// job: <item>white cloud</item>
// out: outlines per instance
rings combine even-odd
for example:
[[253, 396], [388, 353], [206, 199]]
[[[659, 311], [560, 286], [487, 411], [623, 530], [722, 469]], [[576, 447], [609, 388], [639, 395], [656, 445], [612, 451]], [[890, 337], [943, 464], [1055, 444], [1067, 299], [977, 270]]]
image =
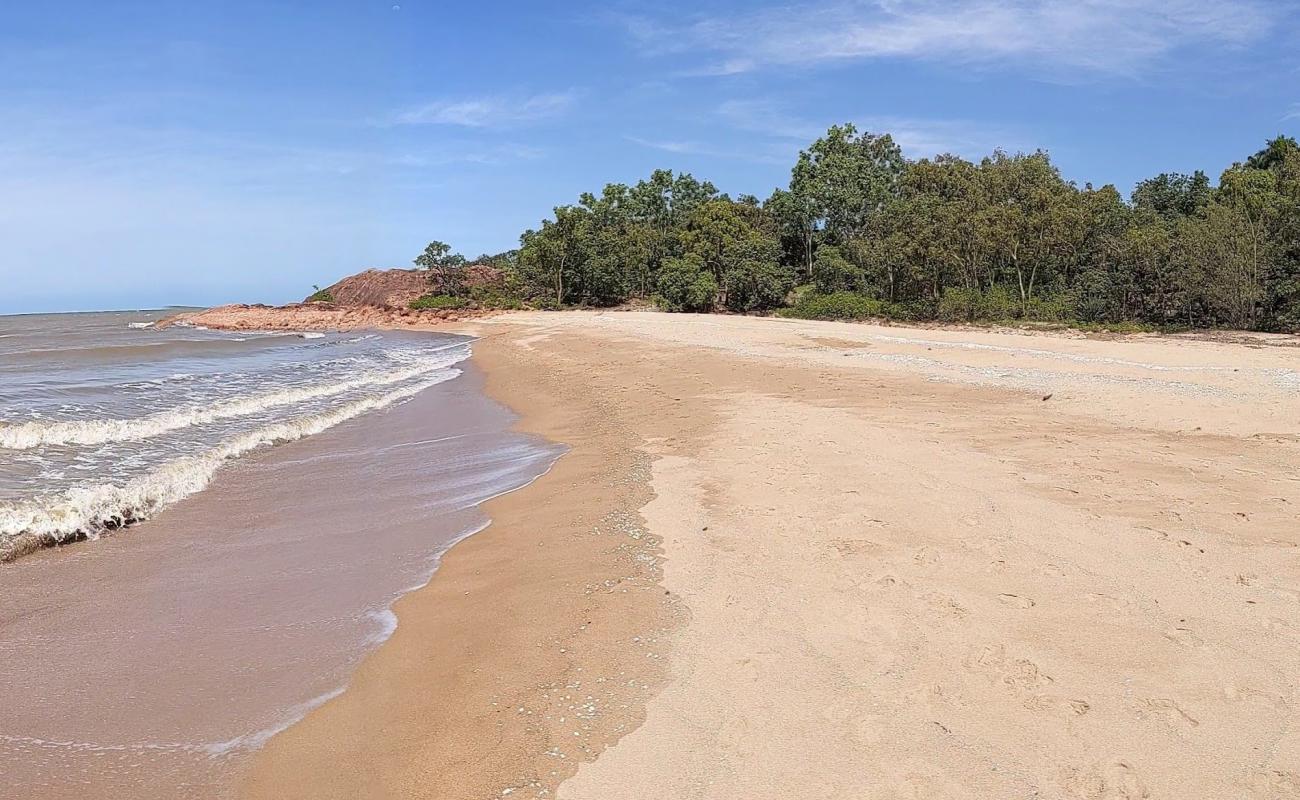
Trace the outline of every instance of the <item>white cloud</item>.
[[935, 119], [888, 115], [856, 115], [819, 121], [798, 117], [783, 110], [778, 104], [765, 100], [731, 100], [718, 107], [718, 115], [735, 129], [796, 143], [801, 149], [825, 133], [831, 124], [851, 122], [860, 130], [878, 134], [889, 133], [910, 158], [930, 157], [944, 152], [970, 157], [986, 155], [998, 147], [1015, 150], [1023, 147], [1023, 136], [1006, 127], [959, 119]]
[[786, 164], [792, 159], [793, 153], [788, 143], [778, 142], [762, 142], [746, 141], [742, 143], [733, 143], [726, 147], [687, 140], [648, 139], [627, 134], [625, 140], [644, 147], [674, 154], [730, 159], [765, 164]]
[[644, 147], [679, 154], [713, 154], [711, 149], [697, 142], [665, 140], [651, 140], [633, 136], [625, 136], [626, 140]]
[[791, 6], [726, 18], [702, 17], [684, 25], [661, 24], [642, 18], [621, 21], [646, 53], [704, 51], [714, 58], [700, 73], [734, 74], [774, 65], [802, 65], [870, 58], [917, 58], [966, 63], [1030, 62], [1054, 67], [1113, 73], [1131, 73], [1180, 47], [1200, 43], [1223, 46], [1242, 46], [1266, 34], [1277, 13], [1260, 0], [1221, 2], [1214, 0], [961, 0], [826, 0], [818, 4]]
[[401, 125], [449, 125], [478, 128], [498, 127], [553, 118], [565, 114], [576, 105], [578, 94], [574, 89], [563, 92], [544, 93], [522, 98], [497, 95], [450, 101], [439, 101], [402, 111], [395, 116], [394, 123]]

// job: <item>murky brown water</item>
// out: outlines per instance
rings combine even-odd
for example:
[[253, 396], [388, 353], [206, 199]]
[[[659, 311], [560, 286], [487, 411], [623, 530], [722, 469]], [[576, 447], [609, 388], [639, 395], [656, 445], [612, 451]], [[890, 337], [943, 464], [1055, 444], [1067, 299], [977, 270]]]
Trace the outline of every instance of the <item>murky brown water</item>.
[[8, 798], [205, 798], [226, 796], [241, 767], [261, 743], [343, 688], [357, 662], [392, 631], [391, 601], [427, 580], [444, 549], [487, 522], [475, 504], [521, 485], [543, 473], [558, 455], [557, 447], [508, 431], [512, 415], [482, 395], [480, 378], [471, 365], [461, 377], [429, 387], [403, 403], [357, 417], [314, 436], [252, 453], [217, 472], [212, 484], [145, 523], [93, 541], [36, 553], [0, 568], [0, 796]]

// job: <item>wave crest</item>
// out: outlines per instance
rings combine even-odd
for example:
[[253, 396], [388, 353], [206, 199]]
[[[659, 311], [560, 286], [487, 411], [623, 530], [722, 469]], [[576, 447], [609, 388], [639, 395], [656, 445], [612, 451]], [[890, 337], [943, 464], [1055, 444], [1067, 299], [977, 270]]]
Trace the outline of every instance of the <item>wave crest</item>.
[[154, 471], [121, 485], [103, 484], [73, 488], [57, 495], [0, 504], [0, 562], [9, 561], [42, 547], [87, 538], [96, 539], [101, 533], [148, 519], [166, 507], [203, 489], [222, 465], [250, 451], [311, 436], [364, 413], [383, 408], [460, 374], [457, 369], [445, 368], [419, 381], [383, 394], [366, 396], [324, 412], [276, 423], [233, 437], [201, 454], [173, 459]]
[[0, 449], [23, 450], [49, 445], [95, 445], [124, 440], [141, 440], [189, 427], [228, 418], [251, 415], [269, 409], [342, 394], [359, 389], [398, 384], [451, 365], [468, 357], [467, 350], [439, 358], [429, 359], [392, 372], [370, 372], [355, 378], [330, 384], [277, 390], [205, 405], [171, 409], [137, 418], [58, 421], [35, 421], [0, 426]]

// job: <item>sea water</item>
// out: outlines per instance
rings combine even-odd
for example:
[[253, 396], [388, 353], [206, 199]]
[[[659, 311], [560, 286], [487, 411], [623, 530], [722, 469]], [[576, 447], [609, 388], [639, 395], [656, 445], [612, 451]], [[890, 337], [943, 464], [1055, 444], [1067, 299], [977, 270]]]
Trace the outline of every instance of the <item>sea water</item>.
[[489, 523], [477, 504], [541, 475], [560, 453], [554, 445], [511, 431], [513, 415], [484, 396], [466, 337], [389, 332], [319, 333], [235, 333], [157, 326], [161, 311], [0, 317], [0, 548], [11, 561], [0, 564], [0, 774], [15, 797], [218, 797], [229, 795], [247, 758], [271, 737], [345, 689], [351, 670], [398, 624], [390, 609], [396, 597], [427, 582], [446, 548]]

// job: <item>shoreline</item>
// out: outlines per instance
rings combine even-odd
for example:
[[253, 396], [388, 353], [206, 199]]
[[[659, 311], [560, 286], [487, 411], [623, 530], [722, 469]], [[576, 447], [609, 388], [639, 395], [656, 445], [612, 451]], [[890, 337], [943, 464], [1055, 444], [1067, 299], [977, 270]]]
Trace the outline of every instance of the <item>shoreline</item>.
[[1300, 739], [1290, 733], [1300, 633], [1287, 623], [1300, 581], [1291, 508], [1300, 506], [1300, 490], [1285, 476], [1300, 455], [1293, 408], [1296, 371], [1283, 350], [1173, 338], [1128, 342], [1040, 338], [1033, 347], [1005, 334], [939, 331], [904, 338], [873, 327], [719, 317], [576, 313], [510, 315], [470, 326], [490, 396], [521, 414], [520, 427], [571, 447], [546, 477], [483, 507], [493, 523], [451, 551], [429, 585], [398, 602], [398, 632], [357, 671], [349, 690], [267, 744], [244, 787], [246, 797], [559, 797], [568, 800], [635, 800], [642, 797], [947, 796], [1282, 796], [1300, 773]]
[[[547, 472], [527, 485], [481, 504], [488, 526], [449, 549], [429, 583], [402, 597], [392, 607], [399, 621], [394, 634], [362, 663], [341, 695], [271, 740], [256, 756], [239, 795], [247, 798], [413, 796], [477, 798], [552, 788], [641, 722], [645, 700], [664, 682], [662, 663], [635, 670], [637, 642], [660, 638], [679, 623], [675, 600], [659, 589], [659, 542], [637, 521], [638, 511], [649, 499], [647, 459], [634, 435], [613, 423], [594, 433], [587, 427], [597, 410], [579, 386], [567, 389], [537, 365], [530, 366], [488, 338], [475, 341], [473, 361], [485, 375], [487, 395], [520, 416], [514, 430], [568, 447]], [[425, 753], [437, 753], [442, 768], [429, 768]], [[530, 394], [541, 385], [549, 401]]]
[[355, 667], [393, 631], [391, 603], [429, 581], [440, 555], [487, 524], [478, 504], [536, 479], [561, 452], [550, 443], [509, 431], [516, 417], [483, 392], [483, 375], [474, 365], [461, 365], [458, 376], [435, 384], [393, 407], [276, 447], [260, 447], [133, 531], [118, 531], [95, 543], [44, 551], [0, 570], [10, 612], [0, 624], [7, 702], [0, 704], [0, 767], [16, 792], [35, 798], [131, 796], [135, 798], [228, 797], [259, 747], [345, 688]]

